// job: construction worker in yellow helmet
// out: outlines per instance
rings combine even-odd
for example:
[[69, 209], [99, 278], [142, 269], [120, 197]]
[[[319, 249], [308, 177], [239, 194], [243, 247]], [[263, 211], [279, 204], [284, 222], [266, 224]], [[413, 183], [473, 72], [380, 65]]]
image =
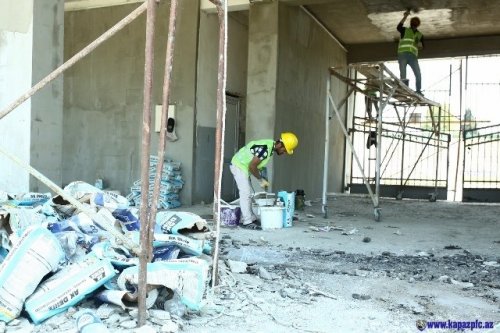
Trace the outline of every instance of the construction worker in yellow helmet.
[[252, 210], [251, 199], [252, 201], [253, 191], [250, 180], [250, 175], [252, 175], [258, 180], [261, 187], [265, 190], [271, 185], [266, 178], [262, 176], [261, 172], [270, 160], [274, 153], [281, 155], [285, 154], [292, 155], [298, 144], [298, 139], [296, 135], [290, 132], [282, 132], [278, 140], [268, 139], [264, 139], [251, 141], [239, 150], [232, 158], [230, 168], [236, 183], [239, 191], [241, 215], [240, 226], [249, 229], [260, 229], [260, 224]]

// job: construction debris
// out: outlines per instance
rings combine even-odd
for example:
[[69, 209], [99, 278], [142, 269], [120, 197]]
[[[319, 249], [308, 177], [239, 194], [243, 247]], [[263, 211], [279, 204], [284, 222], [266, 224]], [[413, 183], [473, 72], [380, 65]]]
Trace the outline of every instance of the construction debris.
[[[31, 193], [14, 195], [2, 192], [0, 196], [0, 234], [2, 238], [0, 257], [0, 321], [11, 326], [30, 325], [24, 317], [19, 317], [23, 308], [32, 322], [37, 325], [73, 314], [75, 308], [82, 310], [75, 318], [79, 332], [107, 332], [106, 326], [108, 321], [114, 321], [123, 328], [129, 329], [137, 327], [138, 275], [139, 258], [120, 242], [121, 237], [136, 241], [139, 237], [140, 222], [137, 208], [130, 206], [129, 201], [115, 192], [105, 191], [84, 182], [73, 182], [64, 188], [65, 193], [87, 207], [98, 216], [105, 216], [115, 222], [113, 227], [121, 234], [119, 239], [100, 227], [92, 217], [81, 211], [60, 196], [52, 197], [50, 193]], [[211, 252], [213, 235], [206, 221], [198, 215], [187, 212], [159, 211], [154, 226], [154, 258], [147, 266], [148, 283], [147, 308], [156, 312], [149, 320], [149, 326], [159, 325], [164, 332], [175, 332], [179, 329], [181, 319], [187, 311], [199, 311], [203, 308], [210, 278], [211, 257], [207, 256]], [[180, 177], [180, 165], [171, 162], [166, 165], [168, 177]], [[97, 314], [85, 310], [88, 306], [87, 301], [97, 301], [110, 304], [99, 308]], [[165, 311], [168, 316], [175, 314], [179, 322], [158, 320], [159, 311]], [[123, 311], [129, 311], [131, 317], [125, 321], [122, 316]], [[105, 319], [102, 324], [98, 318]]]

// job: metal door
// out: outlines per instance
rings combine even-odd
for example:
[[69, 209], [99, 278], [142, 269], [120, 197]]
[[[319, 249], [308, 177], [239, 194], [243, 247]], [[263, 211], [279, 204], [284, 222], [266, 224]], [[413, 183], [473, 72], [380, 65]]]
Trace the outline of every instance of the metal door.
[[237, 188], [230, 170], [229, 167], [231, 160], [238, 148], [239, 124], [240, 102], [240, 98], [226, 95], [226, 117], [224, 143], [224, 157], [221, 190], [221, 198], [228, 202], [233, 201], [237, 196]]

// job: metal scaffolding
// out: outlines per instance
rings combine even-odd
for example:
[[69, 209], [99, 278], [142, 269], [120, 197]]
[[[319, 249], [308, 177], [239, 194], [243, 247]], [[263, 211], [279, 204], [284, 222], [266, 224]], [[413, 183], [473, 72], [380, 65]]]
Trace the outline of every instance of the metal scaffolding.
[[[430, 140], [434, 136], [440, 138], [440, 126], [441, 106], [437, 103], [428, 99], [412, 90], [387, 68], [384, 63], [351, 64], [346, 68], [329, 68], [329, 73], [327, 81], [325, 124], [325, 153], [323, 181], [322, 210], [326, 218], [328, 214], [327, 198], [328, 155], [329, 147], [329, 123], [334, 113], [361, 173], [369, 195], [373, 203], [375, 221], [380, 221], [381, 217], [380, 198], [380, 187], [382, 156], [383, 113], [387, 106], [393, 106], [398, 116], [398, 128], [403, 134], [403, 138], [408, 125], [406, 120], [409, 108], [428, 107], [432, 122], [432, 129], [428, 140], [410, 173], [411, 174], [415, 168]], [[370, 105], [367, 121], [374, 124], [374, 131], [371, 130], [369, 139], [376, 143], [375, 170], [375, 186], [373, 190], [350, 137], [352, 129], [348, 130], [339, 110], [347, 101], [353, 92], [362, 93], [365, 97], [366, 103]], [[348, 86], [347, 93], [336, 102], [331, 91], [331, 80], [333, 76]], [[437, 145], [436, 162], [436, 175], [434, 181], [434, 192], [430, 198], [431, 202], [437, 199], [437, 187], [439, 156], [439, 145]], [[409, 176], [405, 181], [401, 176], [400, 191], [406, 186]], [[372, 103], [376, 111], [376, 117], [371, 116], [371, 107]], [[399, 111], [402, 107], [404, 111], [402, 118]], [[437, 116], [434, 112], [433, 107], [438, 109]], [[345, 72], [353, 78], [347, 76], [342, 73]]]

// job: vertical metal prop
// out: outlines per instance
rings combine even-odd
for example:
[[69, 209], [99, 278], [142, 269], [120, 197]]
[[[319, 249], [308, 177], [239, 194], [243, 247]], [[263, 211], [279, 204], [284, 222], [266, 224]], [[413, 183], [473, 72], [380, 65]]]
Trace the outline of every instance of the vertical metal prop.
[[226, 102], [225, 90], [226, 86], [227, 36], [227, 0], [209, 0], [216, 5], [219, 18], [219, 55], [218, 76], [217, 99], [216, 137], [215, 146], [215, 159], [214, 182], [214, 195], [213, 214], [215, 226], [215, 232], [216, 236], [213, 254], [212, 288], [218, 284], [218, 265], [220, 234], [220, 201], [221, 187], [222, 169], [225, 126]]
[[72, 57], [67, 61], [41, 80], [29, 90], [0, 112], [0, 120], [41, 89], [46, 85], [55, 79], [65, 71], [94, 50], [100, 45], [134, 20], [146, 10], [146, 4], [144, 3], [108, 30], [87, 46]]
[[[458, 177], [460, 161], [461, 152], [462, 130], [462, 113], [464, 102], [463, 85], [464, 87], [463, 68], [463, 62], [464, 61], [460, 60], [460, 66], [459, 70], [460, 80], [460, 90], [459, 113], [459, 133], [457, 143], [457, 156], [455, 174], [454, 180], [454, 184], [453, 201], [456, 201], [457, 192], [458, 188]], [[467, 66], [467, 62], [468, 58], [466, 56], [466, 68]], [[467, 86], [467, 82], [465, 79], [465, 87]]]
[[[382, 148], [382, 117], [385, 104], [383, 100], [384, 88], [384, 80], [383, 63], [379, 65], [381, 68], [379, 72], [379, 94], [380, 98], [379, 103], [379, 109], [377, 117], [377, 131], [376, 138], [377, 136], [376, 156], [376, 163], [375, 167], [376, 171], [375, 178], [375, 195], [376, 201], [375, 208], [379, 208], [380, 198], [380, 184], [381, 170]], [[387, 103], [389, 102], [390, 96], [387, 96]]]
[[330, 146], [329, 140], [330, 136], [329, 130], [330, 126], [330, 121], [332, 117], [331, 115], [328, 97], [330, 93], [331, 79], [331, 75], [328, 75], [326, 83], [326, 90], [325, 117], [324, 122], [325, 120], [324, 153], [323, 178], [322, 208], [322, 211], [324, 215], [324, 219], [328, 217], [327, 199], [328, 173], [329, 152]]
[[434, 191], [435, 199], [437, 199], [438, 195], [438, 191], [437, 186], [438, 188], [439, 167], [440, 154], [441, 138], [441, 110], [442, 110], [441, 106], [439, 106], [438, 113], [438, 117], [436, 131], [437, 143], [436, 147], [437, 151], [436, 156], [436, 165], [435, 182], [435, 186]]
[[154, 41], [156, 10], [157, 4], [155, 0], [147, 0], [146, 38], [145, 47], [144, 97], [143, 104], [142, 154], [141, 159], [141, 203], [140, 220], [141, 224], [140, 235], [141, 253], [139, 257], [140, 262], [139, 267], [138, 292], [138, 325], [139, 327], [145, 324], [146, 316], [147, 272], [147, 265], [151, 248], [151, 243], [149, 239], [150, 218], [148, 201], [149, 197], [149, 161], [151, 136], [150, 138], [151, 118], [152, 90], [153, 82], [154, 46]]
[[[178, 0], [171, 0], [169, 24], [164, 75], [162, 105], [161, 125], [158, 148], [158, 161], [153, 191], [150, 216], [150, 225], [148, 237], [149, 245], [153, 240], [154, 235], [153, 233], [157, 210], [161, 179], [163, 169], [165, 153], [168, 112], [172, 67], [175, 44], [175, 35], [177, 10]], [[152, 261], [152, 252], [148, 252], [149, 257], [148, 261]]]

